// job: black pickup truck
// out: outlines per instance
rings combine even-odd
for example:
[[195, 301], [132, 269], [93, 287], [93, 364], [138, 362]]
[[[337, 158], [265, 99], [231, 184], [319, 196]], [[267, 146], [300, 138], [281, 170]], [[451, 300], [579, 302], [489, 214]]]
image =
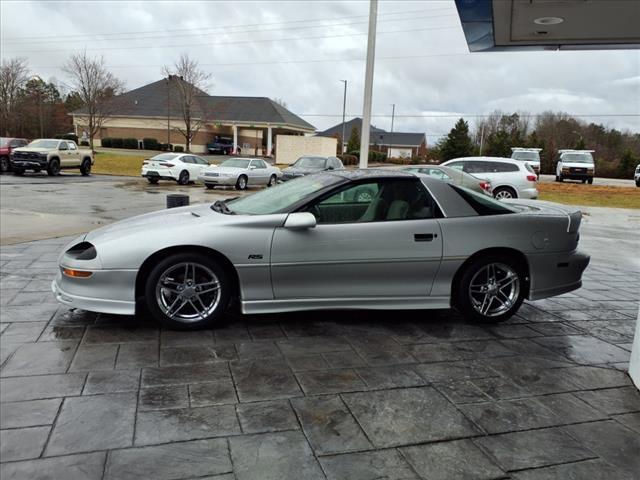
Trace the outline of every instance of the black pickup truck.
[[[228, 155], [233, 153], [233, 141], [232, 139], [216, 137], [211, 142], [207, 144], [207, 149], [208, 153], [213, 154], [219, 154]], [[238, 154], [242, 153], [240, 147], [238, 147], [236, 153]]]

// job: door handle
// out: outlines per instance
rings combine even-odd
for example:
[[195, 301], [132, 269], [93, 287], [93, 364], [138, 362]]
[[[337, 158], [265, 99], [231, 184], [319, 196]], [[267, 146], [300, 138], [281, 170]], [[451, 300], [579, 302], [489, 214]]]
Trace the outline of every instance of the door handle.
[[414, 234], [414, 241], [419, 242], [428, 242], [433, 241], [434, 238], [437, 238], [438, 234], [427, 233], [423, 233], [425, 234]]

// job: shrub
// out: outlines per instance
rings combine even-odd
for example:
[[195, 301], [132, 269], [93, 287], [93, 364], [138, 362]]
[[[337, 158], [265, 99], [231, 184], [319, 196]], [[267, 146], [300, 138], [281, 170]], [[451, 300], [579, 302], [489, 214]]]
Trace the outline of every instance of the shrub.
[[159, 149], [162, 151], [172, 151], [173, 149], [173, 144], [161, 143], [159, 145]]
[[358, 159], [359, 159], [359, 154], [361, 153], [357, 150], [352, 150], [354, 151], [350, 151], [346, 154], [354, 156]]
[[137, 149], [138, 147], [138, 140], [134, 138], [124, 138], [123, 141], [123, 148], [132, 149]]
[[369, 159], [368, 157], [369, 162], [376, 162], [378, 163], [385, 162], [388, 156], [384, 153], [376, 151], [369, 151]]
[[111, 140], [111, 144], [112, 148], [123, 148], [123, 139], [121, 138], [112, 138]]
[[111, 148], [112, 146], [112, 138], [108, 137], [106, 137], [101, 140], [101, 145], [106, 148]]
[[338, 155], [338, 158], [342, 161], [344, 165], [357, 165], [358, 163], [358, 157], [354, 155], [348, 154], [341, 154], [343, 155]]
[[153, 138], [144, 138], [143, 141], [143, 145], [145, 149], [152, 150], [158, 150], [160, 149], [160, 145], [157, 139]]
[[176, 145], [173, 150], [175, 152], [180, 152], [180, 153], [184, 152], [184, 147], [180, 146], [181, 145]]

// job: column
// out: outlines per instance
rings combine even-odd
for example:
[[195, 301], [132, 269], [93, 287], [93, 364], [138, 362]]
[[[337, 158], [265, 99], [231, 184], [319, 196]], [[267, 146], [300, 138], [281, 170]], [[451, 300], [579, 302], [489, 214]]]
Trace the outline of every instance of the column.
[[233, 153], [236, 154], [237, 154], [238, 142], [237, 127], [235, 124], [232, 126], [233, 134]]
[[267, 152], [266, 156], [271, 158], [272, 150], [272, 127], [269, 125], [267, 128]]

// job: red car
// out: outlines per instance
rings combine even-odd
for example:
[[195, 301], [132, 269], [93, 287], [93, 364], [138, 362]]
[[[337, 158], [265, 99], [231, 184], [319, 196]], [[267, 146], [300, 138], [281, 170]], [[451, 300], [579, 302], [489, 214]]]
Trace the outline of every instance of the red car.
[[10, 158], [10, 154], [12, 149], [25, 146], [29, 143], [28, 140], [19, 138], [12, 138], [0, 137], [0, 172], [3, 173], [7, 172], [11, 170]]

